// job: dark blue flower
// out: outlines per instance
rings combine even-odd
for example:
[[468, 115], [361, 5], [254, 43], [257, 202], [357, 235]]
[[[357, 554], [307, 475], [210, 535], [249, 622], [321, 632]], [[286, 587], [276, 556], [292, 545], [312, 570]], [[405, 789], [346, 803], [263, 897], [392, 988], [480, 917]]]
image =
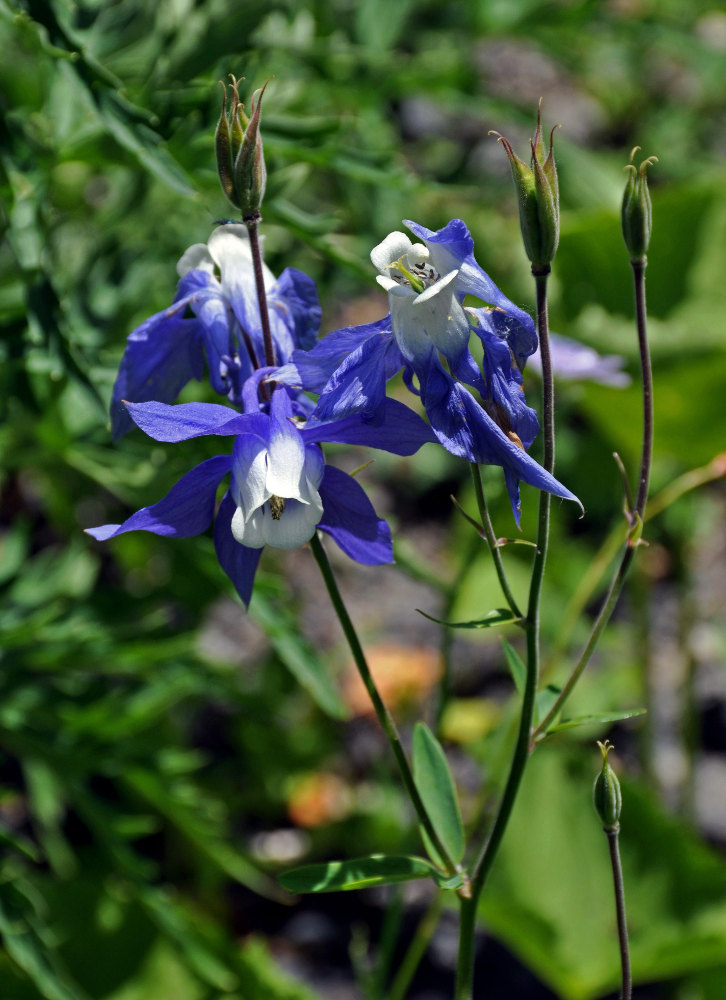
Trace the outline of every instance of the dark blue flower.
[[[371, 421], [384, 401], [386, 381], [402, 369], [407, 386], [419, 395], [436, 437], [452, 453], [473, 462], [502, 466], [516, 522], [520, 517], [519, 481], [567, 499], [577, 498], [526, 453], [539, 428], [535, 411], [525, 404], [520, 370], [538, 345], [532, 318], [504, 295], [474, 260], [472, 239], [463, 221], [455, 219], [437, 233], [411, 222], [405, 223], [422, 242], [414, 244], [403, 232], [392, 233], [371, 252], [371, 259], [380, 272], [377, 280], [389, 295], [390, 315], [375, 323], [341, 329], [325, 337], [310, 352], [294, 351], [291, 361], [274, 374], [278, 381], [320, 394], [311, 420], [330, 421], [354, 412]], [[468, 346], [472, 331], [480, 339], [483, 349], [483, 368], [477, 364]], [[470, 309], [462, 306], [466, 295], [474, 295], [488, 303], [486, 308]]]
[[433, 436], [424, 421], [400, 402], [386, 401], [374, 426], [353, 415], [329, 424], [302, 425], [295, 420], [296, 407], [283, 386], [273, 391], [268, 414], [257, 408], [256, 387], [265, 369], [251, 377], [243, 390], [251, 412], [239, 413], [225, 405], [200, 403], [172, 405], [157, 402], [127, 403], [130, 418], [156, 441], [177, 442], [204, 435], [234, 436], [233, 454], [215, 456], [188, 472], [160, 502], [137, 511], [121, 524], [110, 524], [86, 530], [96, 539], [105, 540], [128, 531], [143, 530], [166, 536], [187, 537], [205, 531], [214, 517], [216, 495], [220, 483], [227, 474], [232, 477], [215, 518], [214, 539], [219, 561], [245, 604], [249, 603], [257, 564], [264, 545], [288, 550], [308, 542], [317, 529], [328, 533], [346, 554], [360, 563], [372, 565], [392, 562], [392, 545], [389, 526], [378, 517], [363, 490], [351, 476], [325, 463], [319, 444], [324, 441], [375, 446], [399, 455], [410, 455]]
[[[122, 400], [173, 402], [189, 379], [201, 379], [206, 361], [212, 387], [239, 406], [242, 386], [251, 373], [266, 361], [252, 261], [246, 229], [244, 225], [224, 225], [214, 230], [207, 244], [195, 244], [187, 250], [177, 265], [180, 280], [174, 305], [150, 317], [130, 334], [111, 399], [112, 434], [116, 440], [133, 426]], [[287, 268], [278, 279], [263, 265], [272, 335], [279, 364], [288, 360], [294, 350], [312, 348], [319, 328], [321, 312], [314, 280], [294, 268]]]

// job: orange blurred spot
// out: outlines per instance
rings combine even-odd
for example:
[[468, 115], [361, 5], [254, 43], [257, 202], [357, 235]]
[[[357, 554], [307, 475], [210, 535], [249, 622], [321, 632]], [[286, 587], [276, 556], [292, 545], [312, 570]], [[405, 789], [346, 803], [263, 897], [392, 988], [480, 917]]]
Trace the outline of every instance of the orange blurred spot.
[[344, 818], [349, 814], [352, 803], [352, 797], [350, 789], [337, 775], [326, 772], [315, 772], [304, 776], [295, 782], [287, 803], [288, 814], [291, 821], [299, 827], [308, 828], [320, 827]]
[[[442, 674], [441, 656], [438, 651], [424, 646], [406, 646], [393, 643], [372, 646], [367, 652], [368, 664], [382, 698], [389, 709], [394, 709], [399, 706], [419, 702], [427, 696]], [[371, 700], [353, 663], [348, 666], [343, 683], [343, 697], [354, 716], [371, 716], [375, 715]]]

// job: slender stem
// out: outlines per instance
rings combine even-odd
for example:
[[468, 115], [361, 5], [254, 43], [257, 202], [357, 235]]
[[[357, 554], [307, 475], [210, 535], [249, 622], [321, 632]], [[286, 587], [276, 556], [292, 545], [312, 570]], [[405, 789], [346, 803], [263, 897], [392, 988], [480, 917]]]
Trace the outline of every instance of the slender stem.
[[442, 892], [437, 892], [418, 924], [410, 944], [398, 967], [397, 971], [386, 996], [386, 1000], [404, 1000], [414, 975], [424, 955], [438, 924], [442, 907], [443, 896]]
[[607, 833], [613, 877], [621, 964], [622, 983], [620, 1000], [631, 1000], [632, 992], [632, 985], [625, 904], [624, 883], [619, 848], [618, 830], [607, 831]]
[[643, 397], [643, 443], [636, 506], [636, 512], [643, 519], [648, 493], [652, 460], [653, 436], [653, 394], [652, 371], [647, 332], [647, 317], [645, 287], [645, 272], [647, 260], [630, 262], [633, 270], [636, 318], [641, 366]]
[[[652, 373], [647, 334], [647, 321], [645, 291], [645, 262], [632, 262], [636, 316], [643, 388], [643, 443], [635, 509], [633, 513], [636, 519], [643, 521], [646, 507], [652, 461], [653, 423], [653, 402]], [[628, 538], [619, 563], [580, 657], [550, 710], [538, 726], [533, 735], [533, 742], [542, 735], [561, 710], [590, 659], [601, 634], [608, 622], [619, 597], [638, 543]]]
[[[540, 644], [540, 602], [549, 537], [550, 494], [542, 491], [540, 496], [537, 543], [533, 564], [525, 626], [527, 637], [527, 674], [519, 727], [508, 776], [492, 828], [481, 849], [472, 873], [471, 901], [462, 900], [459, 954], [457, 974], [456, 1000], [471, 1000], [473, 987], [474, 938], [477, 904], [507, 827], [514, 806], [531, 748], [531, 734], [539, 676]], [[542, 360], [544, 456], [543, 467], [552, 474], [554, 466], [554, 392], [549, 340], [547, 301], [547, 273], [534, 273], [537, 295], [537, 325]]]
[[474, 892], [470, 898], [460, 898], [460, 909], [459, 946], [457, 964], [457, 970], [454, 1000], [473, 1000], [476, 932], [476, 918], [478, 895]]
[[461, 868], [450, 856], [429, 818], [417, 788], [395, 721], [381, 697], [371, 673], [358, 637], [344, 603], [322, 544], [316, 533], [310, 541], [311, 548], [322, 575], [332, 603], [344, 633], [357, 668], [396, 760], [402, 780], [421, 824], [438, 855], [446, 864], [450, 874], [456, 873], [465, 874]]
[[260, 216], [258, 212], [256, 215], [243, 220], [248, 232], [260, 313], [260, 317], [265, 349], [265, 362], [267, 366], [276, 366], [274, 344], [272, 338], [269, 320], [269, 313], [264, 282], [263, 265], [258, 233]]
[[471, 471], [479, 513], [490, 549], [496, 573], [504, 596], [511, 611], [517, 618], [521, 618], [522, 614], [510, 587], [501, 555], [501, 550], [498, 545], [487, 506], [482, 482], [480, 466], [472, 462]]

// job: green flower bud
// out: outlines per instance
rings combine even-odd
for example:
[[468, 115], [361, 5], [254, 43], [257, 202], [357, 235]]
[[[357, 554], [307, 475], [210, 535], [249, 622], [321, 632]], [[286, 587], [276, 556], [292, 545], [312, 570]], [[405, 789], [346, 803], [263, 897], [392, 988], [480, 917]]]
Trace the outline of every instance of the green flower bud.
[[620, 825], [619, 821], [622, 803], [622, 797], [618, 779], [608, 760], [608, 754], [613, 748], [607, 739], [604, 743], [597, 741], [603, 757], [602, 768], [595, 781], [593, 791], [593, 798], [595, 809], [602, 822], [604, 830], [609, 833], [618, 833]]
[[537, 128], [534, 140], [530, 140], [531, 156], [531, 165], [528, 165], [515, 154], [510, 142], [497, 132], [492, 132], [502, 144], [509, 159], [518, 200], [521, 230], [526, 254], [532, 265], [533, 272], [548, 272], [557, 249], [559, 238], [559, 193], [556, 167], [553, 152], [553, 138], [556, 125], [551, 131], [547, 156], [545, 158], [541, 126], [541, 101], [538, 109]]
[[647, 169], [650, 164], [657, 161], [657, 156], [652, 156], [644, 159], [637, 170], [633, 163], [635, 153], [641, 148], [637, 146], [632, 149], [629, 163], [625, 169], [629, 172], [622, 203], [621, 218], [623, 236], [632, 263], [645, 263], [652, 229], [652, 207], [647, 181]]
[[220, 118], [215, 133], [215, 145], [219, 178], [223, 191], [230, 202], [241, 211], [243, 220], [259, 217], [259, 209], [263, 199], [266, 185], [266, 170], [259, 126], [262, 95], [265, 87], [255, 92], [252, 99], [251, 117], [247, 116], [239, 99], [237, 80], [232, 76], [230, 108], [227, 108], [227, 96], [225, 87]]

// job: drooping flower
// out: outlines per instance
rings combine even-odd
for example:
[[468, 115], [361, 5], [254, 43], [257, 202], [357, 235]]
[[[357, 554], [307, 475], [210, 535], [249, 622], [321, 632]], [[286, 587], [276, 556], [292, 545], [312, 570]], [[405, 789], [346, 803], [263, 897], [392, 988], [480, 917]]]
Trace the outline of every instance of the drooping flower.
[[160, 502], [137, 511], [121, 524], [109, 524], [86, 530], [95, 538], [102, 541], [136, 529], [167, 536], [188, 537], [206, 531], [214, 517], [216, 493], [226, 475], [232, 478], [215, 517], [214, 538], [217, 557], [246, 606], [249, 602], [256, 569], [264, 545], [287, 550], [307, 543], [317, 529], [329, 534], [346, 554], [362, 564], [375, 565], [393, 561], [389, 526], [377, 516], [361, 486], [342, 470], [326, 465], [319, 444], [324, 441], [375, 446], [399, 455], [410, 455], [433, 436], [424, 421], [401, 403], [388, 400], [375, 427], [355, 415], [329, 424], [300, 425], [295, 419], [295, 406], [284, 387], [274, 389], [267, 414], [258, 408], [257, 385], [270, 369], [260, 369], [243, 387], [243, 400], [250, 412], [239, 413], [226, 405], [199, 403], [171, 405], [155, 402], [127, 403], [131, 420], [156, 441], [177, 442], [204, 435], [234, 436], [233, 454], [218, 455], [198, 465], [178, 481]]
[[[404, 233], [392, 233], [371, 252], [371, 260], [380, 272], [377, 280], [389, 295], [390, 315], [375, 323], [341, 329], [325, 337], [310, 351], [294, 351], [291, 362], [275, 373], [276, 380], [320, 394], [312, 420], [327, 421], [355, 412], [372, 420], [385, 398], [385, 382], [402, 369], [407, 386], [419, 395], [437, 439], [452, 453], [473, 462], [502, 466], [515, 518], [519, 524], [519, 481], [575, 501], [575, 496], [526, 454], [538, 430], [537, 414], [525, 404], [520, 370], [538, 345], [532, 317], [511, 302], [474, 260], [473, 241], [463, 221], [456, 219], [436, 233], [408, 220], [405, 225], [423, 242], [413, 244]], [[481, 341], [484, 352], [483, 370], [477, 364], [468, 346], [472, 331]], [[469, 309], [462, 306], [466, 295], [473, 295], [487, 303], [487, 308]]]
[[[151, 401], [173, 402], [187, 381], [203, 377], [205, 359], [214, 390], [240, 406], [242, 386], [251, 373], [265, 363], [265, 352], [250, 247], [245, 225], [229, 224], [215, 228], [207, 244], [191, 245], [178, 262], [179, 285], [173, 305], [149, 318], [130, 334], [111, 399], [112, 434], [116, 440], [134, 426], [122, 401], [144, 402]], [[278, 363], [288, 360], [295, 349], [312, 347], [320, 325], [321, 310], [314, 281], [298, 269], [286, 268], [277, 281], [270, 270], [262, 265], [270, 315], [270, 325]]]

